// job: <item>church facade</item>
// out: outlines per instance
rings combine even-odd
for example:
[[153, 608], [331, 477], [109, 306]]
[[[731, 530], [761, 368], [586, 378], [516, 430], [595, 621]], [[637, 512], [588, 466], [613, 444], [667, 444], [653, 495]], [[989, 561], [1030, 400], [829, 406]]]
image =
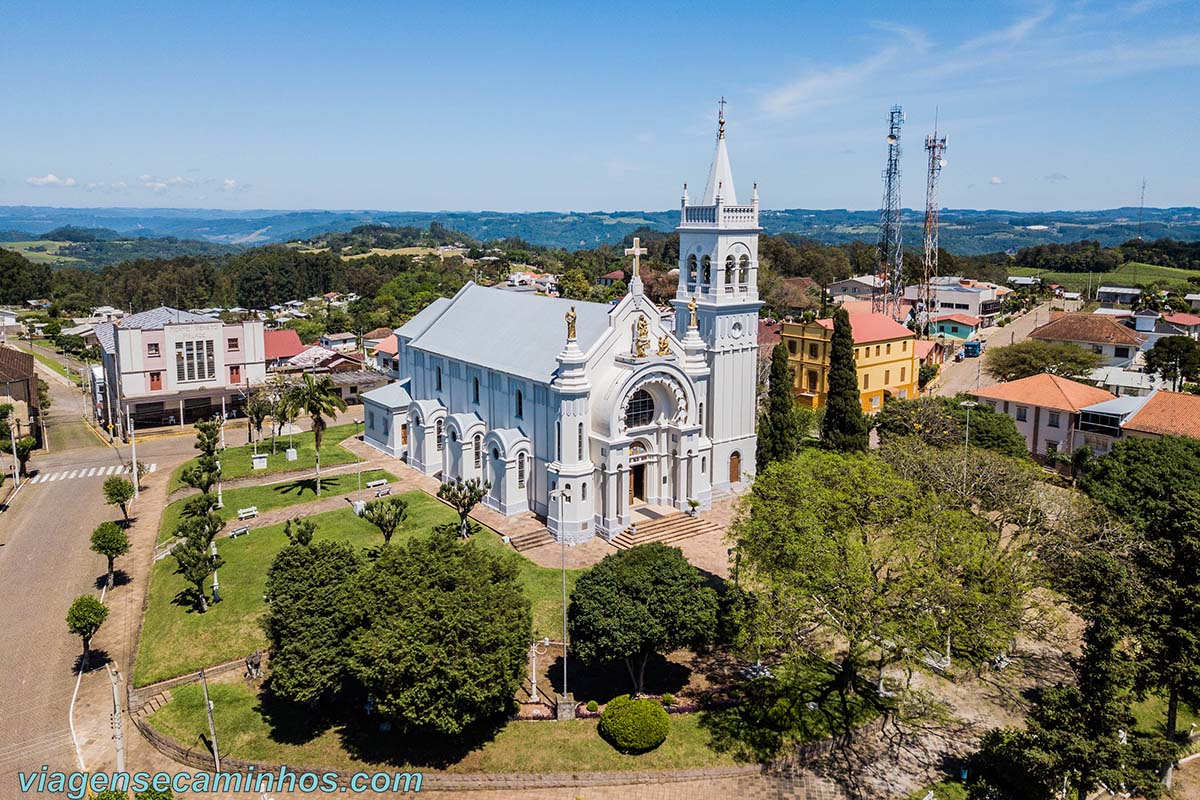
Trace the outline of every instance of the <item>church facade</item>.
[[759, 204], [756, 188], [750, 204], [737, 204], [721, 118], [714, 158], [701, 204], [692, 206], [685, 186], [681, 205], [679, 282], [672, 310], [662, 311], [643, 294], [639, 242], [625, 252], [634, 258], [628, 294], [614, 305], [549, 298], [468, 284], [453, 297], [436, 300], [396, 331], [399, 381], [363, 395], [365, 441], [428, 475], [489, 481], [485, 505], [507, 515], [531, 512], [543, 516], [552, 535], [573, 544], [599, 535], [609, 540], [630, 526], [639, 505], [709, 509], [713, 496], [754, 477], [755, 451]]

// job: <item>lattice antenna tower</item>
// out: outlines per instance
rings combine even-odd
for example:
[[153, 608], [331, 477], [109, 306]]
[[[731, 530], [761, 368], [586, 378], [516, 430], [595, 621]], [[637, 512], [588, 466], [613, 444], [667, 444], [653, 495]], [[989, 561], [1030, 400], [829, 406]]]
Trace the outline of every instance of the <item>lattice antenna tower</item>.
[[877, 248], [877, 273], [872, 295], [872, 312], [890, 315], [899, 321], [901, 313], [900, 304], [903, 293], [903, 256], [901, 238], [900, 162], [901, 153], [900, 134], [905, 117], [900, 105], [891, 107], [889, 114], [889, 131], [887, 136], [888, 154], [887, 166], [883, 173], [884, 192], [880, 215], [879, 236]]
[[936, 292], [934, 281], [938, 274], [938, 238], [939, 216], [938, 187], [941, 170], [946, 164], [944, 153], [947, 146], [947, 137], [938, 135], [936, 117], [934, 133], [927, 135], [925, 146], [928, 156], [926, 210], [924, 224], [923, 278], [917, 311], [921, 335], [927, 335], [932, 326], [933, 315], [936, 309]]

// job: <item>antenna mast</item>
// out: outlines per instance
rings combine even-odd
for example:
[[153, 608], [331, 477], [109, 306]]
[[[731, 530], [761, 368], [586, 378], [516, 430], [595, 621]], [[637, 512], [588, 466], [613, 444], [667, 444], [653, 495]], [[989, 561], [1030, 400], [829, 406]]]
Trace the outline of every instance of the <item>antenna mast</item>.
[[1143, 223], [1144, 207], [1146, 183], [1146, 179], [1143, 177], [1141, 188], [1138, 222], [1138, 229], [1137, 238], [1140, 242], [1143, 238]]
[[933, 315], [936, 309], [936, 291], [934, 283], [938, 273], [938, 219], [939, 215], [938, 184], [941, 170], [945, 165], [944, 152], [947, 145], [947, 136], [938, 136], [936, 120], [934, 132], [926, 137], [925, 148], [928, 154], [926, 211], [924, 224], [923, 280], [916, 310], [918, 321], [918, 335], [927, 335], [932, 325]]
[[895, 105], [889, 111], [888, 155], [887, 166], [883, 174], [884, 182], [884, 193], [880, 214], [879, 237], [877, 248], [877, 270], [872, 295], [872, 312], [887, 314], [899, 321], [901, 314], [900, 304], [903, 293], [903, 256], [901, 240], [900, 161], [900, 129], [905, 120], [901, 106]]

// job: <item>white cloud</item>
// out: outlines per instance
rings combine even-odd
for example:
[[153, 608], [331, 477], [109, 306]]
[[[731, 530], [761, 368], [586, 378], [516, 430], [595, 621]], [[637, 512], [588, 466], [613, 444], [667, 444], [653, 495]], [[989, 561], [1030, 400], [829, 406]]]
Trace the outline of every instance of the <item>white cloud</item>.
[[878, 52], [872, 56], [856, 63], [843, 66], [815, 69], [788, 84], [768, 92], [761, 103], [767, 113], [779, 115], [795, 113], [853, 99], [854, 94], [869, 82], [894, 60], [899, 52], [898, 48], [890, 47]]
[[1003, 183], [1003, 179], [998, 176], [992, 176], [990, 179], [990, 185], [999, 185]]
[[111, 184], [111, 188], [114, 190], [119, 191], [126, 189], [128, 187], [128, 183], [124, 181], [116, 181]]
[[26, 183], [33, 186], [58, 187], [75, 187], [77, 183], [76, 179], [72, 177], [61, 178], [51, 172], [46, 175], [39, 177], [30, 177], [26, 179]]
[[165, 178], [158, 177], [150, 174], [144, 174], [138, 178], [143, 187], [157, 193], [173, 188], [190, 186], [197, 182], [191, 179], [180, 176]]
[[1069, 180], [1068, 176], [1060, 172], [1055, 172], [1045, 176], [1044, 180], [1057, 183]]
[[222, 182], [221, 189], [222, 191], [231, 192], [236, 191], [239, 187], [238, 181], [232, 178], [225, 178]]

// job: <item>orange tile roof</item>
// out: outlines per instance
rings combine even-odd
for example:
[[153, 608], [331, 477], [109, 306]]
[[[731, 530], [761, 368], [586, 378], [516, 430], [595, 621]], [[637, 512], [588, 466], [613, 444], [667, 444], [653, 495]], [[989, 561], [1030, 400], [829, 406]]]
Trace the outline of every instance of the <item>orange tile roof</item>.
[[1164, 314], [1163, 318], [1167, 323], [1186, 326], [1193, 326], [1200, 325], [1200, 315], [1185, 313], [1176, 313], [1172, 314]]
[[394, 335], [388, 335], [380, 341], [372, 351], [372, 353], [381, 353], [389, 355], [396, 355], [398, 351], [398, 338]]
[[305, 348], [295, 330], [286, 328], [272, 331], [264, 331], [264, 357], [269, 360], [288, 359], [302, 352]]
[[865, 314], [872, 314], [873, 305], [871, 300], [850, 300], [842, 302], [841, 307], [852, 317]]
[[918, 359], [926, 359], [938, 343], [933, 340], [919, 340], [914, 341], [914, 352]]
[[1081, 313], [1065, 313], [1036, 329], [1029, 335], [1033, 338], [1044, 340], [1123, 345], [1139, 347], [1145, 342], [1145, 337], [1137, 333], [1121, 323], [1105, 315]]
[[[851, 313], [849, 317], [851, 325], [854, 344], [889, 340], [915, 336], [913, 331], [884, 314], [870, 313]], [[821, 326], [829, 330], [833, 330], [834, 324], [832, 319], [822, 319], [817, 321]]]
[[1084, 407], [1117, 398], [1108, 391], [1047, 373], [1033, 376], [968, 392], [975, 397], [1006, 401], [1067, 411], [1077, 412]]
[[957, 312], [940, 316], [936, 318], [936, 322], [947, 320], [956, 322], [974, 327], [978, 327], [982, 319], [966, 314]]
[[1158, 391], [1149, 397], [1145, 404], [1122, 426], [1125, 430], [1162, 435], [1173, 435], [1200, 438], [1200, 396], [1166, 391]]

